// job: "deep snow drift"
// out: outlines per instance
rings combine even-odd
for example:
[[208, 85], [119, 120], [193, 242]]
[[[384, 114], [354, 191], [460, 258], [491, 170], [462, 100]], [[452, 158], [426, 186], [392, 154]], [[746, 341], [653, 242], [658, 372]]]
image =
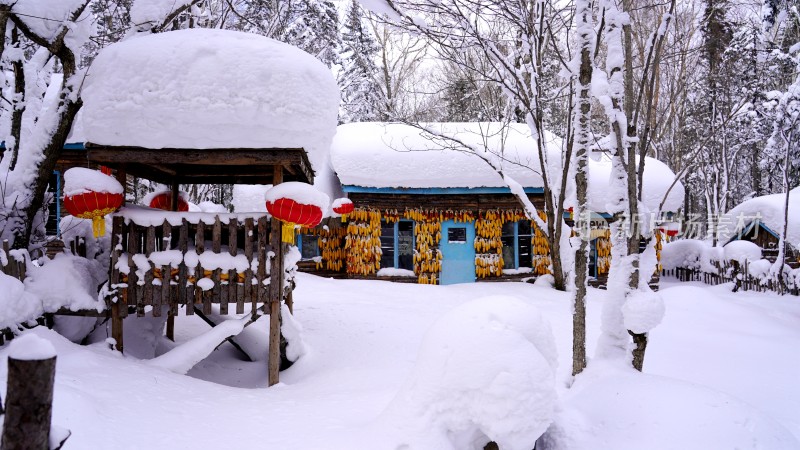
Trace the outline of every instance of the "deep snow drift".
[[[485, 405], [454, 409], [435, 417], [443, 422], [420, 429], [419, 418], [398, 414], [397, 397], [441, 400], [450, 407], [457, 398], [441, 388], [453, 385], [450, 381], [484, 380], [489, 368], [482, 348], [470, 362], [470, 346], [459, 346], [459, 337], [470, 338], [470, 321], [521, 344], [498, 347], [497, 358], [516, 348], [531, 358], [524, 368], [544, 370], [554, 351], [532, 334], [541, 329], [534, 316], [525, 315], [504, 328], [490, 324], [508, 323], [508, 314], [470, 305], [477, 298], [500, 294], [521, 299], [502, 300], [534, 307], [551, 325], [558, 361], [555, 376], [554, 424], [539, 445], [548, 449], [747, 449], [800, 449], [800, 390], [795, 387], [800, 364], [793, 356], [800, 345], [800, 304], [795, 297], [778, 297], [757, 293], [729, 293], [726, 286], [673, 285], [659, 291], [667, 308], [662, 323], [652, 331], [643, 375], [590, 362], [589, 371], [570, 388], [571, 317], [568, 294], [555, 292], [545, 284], [492, 283], [446, 286], [428, 286], [377, 281], [332, 280], [299, 273], [295, 301], [295, 317], [303, 327], [295, 329], [305, 343], [305, 352], [291, 369], [282, 372], [280, 385], [266, 389], [266, 361], [244, 362], [228, 343], [189, 371], [190, 377], [174, 374], [132, 357], [112, 352], [104, 342], [82, 348], [41, 327], [32, 331], [52, 342], [58, 354], [53, 423], [73, 431], [67, 448], [191, 448], [202, 449], [235, 448], [326, 449], [395, 448], [404, 443], [442, 443], [442, 423], [481, 417], [497, 428], [512, 422], [514, 410], [508, 409], [508, 422], [499, 420], [498, 397], [511, 407], [520, 401], [514, 388], [494, 399], [485, 396]], [[599, 329], [599, 312], [605, 291], [589, 290], [588, 345], [592, 356]], [[178, 344], [210, 329], [196, 317], [180, 316], [176, 326]], [[245, 330], [250, 344], [266, 341], [266, 322], [262, 320]], [[7, 347], [0, 350], [0, 392], [5, 389]], [[447, 347], [459, 363], [450, 374], [442, 355]], [[176, 344], [160, 339], [156, 353], [160, 355]], [[388, 424], [407, 433], [384, 433]], [[492, 428], [479, 426], [475, 440]], [[476, 441], [454, 448], [476, 448]], [[522, 322], [535, 325], [522, 331]], [[444, 444], [454, 445], [453, 435]], [[446, 330], [462, 330], [451, 336]]]

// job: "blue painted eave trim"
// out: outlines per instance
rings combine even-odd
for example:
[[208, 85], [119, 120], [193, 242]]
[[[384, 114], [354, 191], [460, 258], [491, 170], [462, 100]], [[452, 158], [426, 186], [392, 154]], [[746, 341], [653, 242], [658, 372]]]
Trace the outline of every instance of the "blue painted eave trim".
[[[85, 150], [85, 148], [84, 143], [80, 142], [82, 143], [65, 143], [63, 147], [63, 149], [68, 150]], [[0, 150], [4, 150], [6, 149], [4, 140], [3, 142], [0, 142]]]
[[[349, 193], [363, 193], [386, 194], [412, 194], [421, 195], [425, 194], [442, 195], [469, 194], [507, 194], [511, 193], [510, 188], [500, 187], [459, 188], [388, 188], [368, 187], [349, 185], [343, 185], [344, 192]], [[524, 192], [531, 194], [543, 194], [544, 188], [530, 188], [524, 188]]]

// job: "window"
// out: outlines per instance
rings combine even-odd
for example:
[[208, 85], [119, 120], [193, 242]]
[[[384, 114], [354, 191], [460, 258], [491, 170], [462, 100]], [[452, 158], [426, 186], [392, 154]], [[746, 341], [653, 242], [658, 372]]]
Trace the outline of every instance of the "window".
[[300, 234], [299, 244], [301, 255], [301, 260], [308, 260], [313, 259], [320, 256], [320, 253], [318, 237], [313, 235]]
[[413, 221], [402, 220], [395, 223], [382, 221], [381, 226], [381, 248], [382, 252], [381, 261], [381, 268], [397, 268], [409, 270], [413, 270], [414, 235], [413, 234]]
[[503, 224], [501, 238], [503, 250], [504, 269], [508, 269], [527, 268], [532, 267], [532, 237], [534, 231], [529, 220], [522, 220], [517, 222], [507, 222]]

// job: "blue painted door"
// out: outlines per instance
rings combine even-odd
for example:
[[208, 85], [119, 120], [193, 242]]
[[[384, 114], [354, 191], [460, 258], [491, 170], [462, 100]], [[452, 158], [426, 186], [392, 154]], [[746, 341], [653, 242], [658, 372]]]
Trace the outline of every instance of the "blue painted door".
[[459, 223], [449, 220], [442, 222], [442, 236], [440, 242], [440, 249], [442, 253], [442, 265], [440, 279], [441, 285], [475, 282], [475, 253], [474, 246], [475, 232], [474, 223]]

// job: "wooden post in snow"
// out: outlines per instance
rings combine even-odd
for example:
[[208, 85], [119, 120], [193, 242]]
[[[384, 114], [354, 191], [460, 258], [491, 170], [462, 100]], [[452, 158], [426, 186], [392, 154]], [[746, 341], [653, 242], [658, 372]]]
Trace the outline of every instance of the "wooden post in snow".
[[[173, 181], [171, 184], [170, 209], [172, 211], [178, 211], [179, 199], [179, 185], [177, 181]], [[166, 337], [172, 341], [176, 340], [174, 337], [175, 317], [172, 308], [169, 308], [166, 326]], [[182, 288], [185, 292], [185, 286], [179, 286], [178, 287], [179, 293]], [[187, 304], [187, 309], [191, 306]], [[166, 276], [164, 279], [167, 280]]]
[[[280, 359], [280, 316], [283, 287], [284, 258], [283, 251], [280, 221], [273, 217], [271, 221], [270, 236], [270, 245], [275, 255], [271, 260], [270, 269], [270, 278], [268, 302], [269, 306], [270, 323], [268, 365], [268, 385], [272, 386], [279, 382]], [[273, 185], [279, 185], [283, 180], [282, 165], [274, 165]]]
[[49, 441], [52, 411], [53, 391], [56, 362], [56, 358], [55, 355], [42, 359], [18, 359], [13, 356], [8, 357], [8, 371], [6, 411], [0, 447], [4, 450], [49, 450]]

